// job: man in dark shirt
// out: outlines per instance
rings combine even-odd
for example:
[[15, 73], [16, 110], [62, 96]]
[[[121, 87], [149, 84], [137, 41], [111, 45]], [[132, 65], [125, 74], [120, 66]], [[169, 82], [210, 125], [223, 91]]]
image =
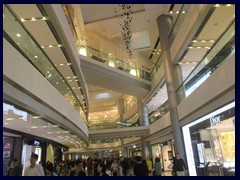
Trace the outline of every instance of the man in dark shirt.
[[11, 167], [8, 169], [7, 176], [22, 176], [22, 168], [21, 167], [17, 165], [17, 159], [15, 158], [13, 159], [12, 159], [11, 163]]
[[75, 165], [76, 167], [76, 169], [71, 172], [70, 175], [71, 176], [86, 176], [86, 174], [83, 170], [83, 163], [81, 161], [77, 161]]
[[184, 176], [186, 175], [185, 170], [187, 173], [187, 169], [184, 161], [181, 157], [180, 159], [180, 154], [178, 153], [176, 153], [176, 157], [174, 161], [174, 169], [176, 172], [177, 176]]
[[148, 176], [149, 171], [148, 170], [147, 166], [142, 163], [141, 158], [140, 156], [136, 156], [136, 164], [134, 165], [133, 172], [135, 176]]

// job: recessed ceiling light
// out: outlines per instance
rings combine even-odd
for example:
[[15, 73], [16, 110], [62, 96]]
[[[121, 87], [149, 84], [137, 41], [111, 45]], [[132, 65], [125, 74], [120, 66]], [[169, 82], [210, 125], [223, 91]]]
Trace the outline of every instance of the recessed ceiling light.
[[21, 37], [21, 36], [18, 32], [16, 35], [17, 37]]
[[4, 123], [5, 125], [9, 125], [9, 123]]
[[41, 116], [32, 116], [34, 117], [30, 117], [34, 119], [41, 118]]
[[36, 20], [33, 16], [31, 20], [33, 21], [37, 21]]
[[9, 121], [11, 120], [14, 120], [14, 118], [8, 118], [4, 119]]

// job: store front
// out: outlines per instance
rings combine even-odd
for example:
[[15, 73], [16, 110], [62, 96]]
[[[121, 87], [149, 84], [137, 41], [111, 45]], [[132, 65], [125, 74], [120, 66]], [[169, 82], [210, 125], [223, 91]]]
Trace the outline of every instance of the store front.
[[174, 147], [173, 145], [174, 141], [170, 140], [162, 143], [159, 143], [152, 145], [152, 149], [153, 163], [155, 162], [155, 159], [156, 157], [160, 158], [160, 161], [162, 165], [163, 170], [165, 171], [169, 171], [168, 165], [170, 164], [173, 159], [174, 151], [173, 147]]
[[226, 176], [231, 175], [235, 175], [235, 101], [197, 120], [190, 123], [182, 128], [183, 132], [188, 166], [189, 168], [189, 174], [193, 176], [197, 175], [199, 176], [203, 175], [207, 176], [209, 175]]

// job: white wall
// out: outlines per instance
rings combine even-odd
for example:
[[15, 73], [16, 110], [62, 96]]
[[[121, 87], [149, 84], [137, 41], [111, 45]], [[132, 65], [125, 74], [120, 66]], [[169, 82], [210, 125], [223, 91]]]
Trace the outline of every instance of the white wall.
[[[209, 108], [205, 109], [205, 112], [201, 112], [202, 115], [206, 114], [219, 107], [233, 100], [235, 100], [235, 93], [234, 95], [235, 89], [235, 54], [234, 54], [227, 60], [217, 69], [213, 72], [211, 76], [202, 84], [191, 94], [185, 99], [184, 99], [182, 103], [178, 105], [178, 109], [179, 119], [181, 120], [185, 119], [192, 113], [199, 111], [208, 105], [208, 107]], [[224, 95], [226, 95], [229, 93], [231, 94], [227, 96], [228, 98], [223, 99]], [[219, 100], [217, 104], [212, 102]], [[190, 118], [193, 120], [197, 118], [197, 117], [193, 118], [194, 117]]]

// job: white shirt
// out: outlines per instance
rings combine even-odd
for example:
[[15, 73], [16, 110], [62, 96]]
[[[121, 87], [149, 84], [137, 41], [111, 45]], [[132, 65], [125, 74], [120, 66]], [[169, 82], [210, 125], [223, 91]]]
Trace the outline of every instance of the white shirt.
[[35, 168], [31, 168], [30, 166], [25, 169], [23, 177], [24, 176], [45, 176], [45, 174], [42, 166], [38, 164], [37, 164], [33, 167]]

